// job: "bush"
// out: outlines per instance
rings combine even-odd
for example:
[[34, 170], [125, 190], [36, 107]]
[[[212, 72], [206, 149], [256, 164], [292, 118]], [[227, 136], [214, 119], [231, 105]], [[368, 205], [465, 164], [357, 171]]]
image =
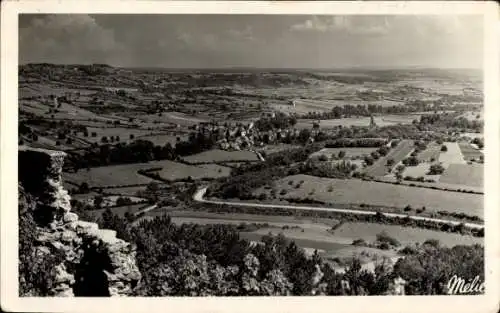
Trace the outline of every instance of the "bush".
[[429, 171], [429, 175], [439, 175], [443, 173], [445, 169], [444, 168], [441, 164], [433, 164], [432, 166], [431, 164]]
[[355, 239], [352, 243], [352, 245], [357, 246], [366, 246], [366, 242], [365, 240], [360, 238], [361, 239]]
[[287, 194], [287, 190], [286, 189], [282, 189], [280, 192], [280, 195], [286, 195]]
[[413, 255], [417, 254], [417, 250], [413, 247], [409, 246], [407, 246], [397, 252], [401, 253], [399, 254], [408, 255]]
[[392, 246], [396, 246], [394, 247], [400, 246], [400, 242], [396, 239], [390, 236], [384, 231], [376, 235], [377, 241], [378, 242], [382, 243], [386, 243]]
[[449, 151], [448, 150], [446, 145], [442, 145], [441, 150], [443, 152]]
[[426, 240], [423, 244], [425, 245], [429, 245], [434, 247], [437, 248], [441, 245], [440, 244], [439, 240], [435, 239], [430, 239]]
[[407, 205], [404, 209], [405, 212], [411, 211], [412, 209], [413, 208], [409, 205]]
[[323, 161], [324, 163], [324, 161], [328, 161], [328, 157], [327, 156], [322, 154], [322, 156], [321, 154], [318, 158], [319, 161]]
[[389, 250], [390, 248], [389, 244], [386, 242], [381, 242], [378, 247], [379, 249], [384, 250]]

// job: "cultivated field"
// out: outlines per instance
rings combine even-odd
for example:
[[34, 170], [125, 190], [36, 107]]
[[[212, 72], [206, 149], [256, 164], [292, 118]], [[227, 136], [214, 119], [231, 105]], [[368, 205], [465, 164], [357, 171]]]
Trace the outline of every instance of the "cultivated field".
[[160, 117], [158, 114], [146, 114], [137, 116], [138, 119], [143, 120], [147, 122], [154, 123], [166, 123], [174, 125], [189, 126], [195, 125], [201, 122], [206, 122], [208, 120], [197, 117], [178, 112], [163, 112]]
[[461, 185], [482, 187], [484, 183], [484, 166], [481, 164], [451, 164], [440, 177], [439, 182]]
[[414, 148], [413, 141], [409, 140], [402, 140], [395, 148], [391, 149], [389, 153], [384, 157], [380, 157], [372, 166], [368, 167], [365, 171], [366, 174], [372, 176], [385, 176], [390, 169], [386, 165], [388, 159], [393, 159], [395, 164], [397, 164], [403, 160], [408, 154], [412, 152]]
[[[120, 142], [126, 142], [130, 141], [130, 135], [133, 135], [135, 137], [131, 140], [136, 140], [138, 136], [143, 136], [151, 133], [151, 131], [140, 129], [133, 128], [113, 127], [107, 127], [103, 128], [95, 127], [87, 127], [88, 132], [89, 136], [85, 137], [79, 132], [79, 137], [87, 141], [92, 142], [100, 143], [102, 141], [102, 137], [107, 137], [109, 141], [111, 137], [119, 137]], [[95, 136], [92, 134], [95, 133]]]
[[466, 133], [462, 133], [461, 136], [467, 137], [473, 139], [478, 138], [482, 139], [484, 138], [484, 134], [482, 133], [474, 133], [464, 132]]
[[420, 152], [417, 156], [418, 160], [421, 162], [431, 162], [439, 159], [441, 146], [434, 142], [428, 144], [427, 148], [423, 151]]
[[214, 150], [205, 151], [198, 154], [188, 156], [183, 158], [186, 162], [194, 164], [200, 163], [219, 162], [228, 162], [235, 161], [233, 162], [252, 161], [259, 161], [257, 155], [253, 152], [245, 150], [239, 151], [228, 151], [217, 149], [212, 149]]
[[230, 173], [230, 168], [214, 164], [205, 164], [197, 166], [192, 165], [188, 165], [167, 160], [158, 161], [150, 162], [149, 168], [162, 167], [162, 170], [155, 172], [160, 175], [161, 178], [169, 180], [186, 179], [190, 177], [193, 179], [212, 178], [216, 178], [228, 176]]
[[170, 143], [172, 147], [176, 147], [175, 146], [178, 141], [177, 139], [178, 137], [180, 141], [184, 141], [188, 139], [188, 136], [184, 134], [175, 135], [167, 134], [158, 134], [154, 135], [146, 135], [138, 137], [135, 139], [146, 140], [151, 142], [155, 145], [165, 146], [168, 143]]
[[484, 112], [474, 111], [468, 111], [461, 115], [460, 117], [463, 117], [471, 121], [478, 120], [476, 121], [483, 120], [484, 120]]
[[262, 147], [257, 148], [256, 150], [259, 152], [264, 152], [268, 155], [278, 152], [286, 150], [293, 149], [300, 147], [299, 145], [285, 144], [269, 144], [271, 145], [266, 145]]
[[411, 176], [416, 178], [421, 176], [426, 177], [426, 175], [429, 171], [430, 167], [430, 163], [421, 163], [416, 166], [409, 166], [405, 167], [405, 169], [403, 173], [403, 177], [407, 176]]
[[483, 156], [482, 152], [472, 147], [470, 143], [464, 142], [457, 143], [458, 144], [464, 159], [467, 161], [475, 160], [479, 160], [481, 156]]
[[369, 155], [371, 152], [376, 151], [377, 148], [325, 148], [310, 155], [312, 156], [309, 157], [318, 157], [322, 155], [326, 155], [329, 159], [332, 155], [338, 156], [338, 155], [340, 151], [344, 151], [345, 153], [345, 158], [361, 157], [365, 155]]
[[445, 142], [446, 148], [447, 146], [447, 150], [446, 152], [442, 152], [439, 156], [439, 162], [441, 162], [445, 165], [452, 164], [466, 164], [466, 162], [459, 147], [458, 143], [454, 142]]
[[139, 170], [145, 170], [153, 168], [163, 168], [157, 172], [161, 178], [169, 180], [186, 179], [190, 176], [192, 179], [209, 178], [215, 178], [228, 176], [230, 172], [230, 168], [213, 164], [206, 164], [198, 166], [188, 165], [167, 160], [153, 161], [147, 163], [140, 163], [91, 168], [89, 171], [85, 170], [81, 170], [76, 173], [63, 173], [63, 178], [73, 183], [80, 184], [84, 182], [88, 183], [90, 187], [101, 187], [140, 184], [147, 184], [154, 180], [138, 173]]
[[86, 170], [82, 169], [75, 173], [69, 173], [63, 172], [63, 179], [78, 184], [85, 182], [91, 187], [117, 186], [118, 185], [147, 184], [154, 180], [137, 173], [137, 170], [146, 169], [153, 167], [152, 163], [138, 163], [136, 164], [114, 165], [113, 166], [97, 167]]
[[415, 243], [422, 243], [429, 239], [438, 239], [442, 245], [451, 247], [456, 245], [483, 244], [485, 239], [471, 236], [465, 236], [460, 234], [443, 232], [418, 228], [405, 227], [394, 225], [387, 225], [371, 223], [344, 223], [334, 231], [334, 236], [349, 239], [363, 239], [368, 242], [372, 242], [376, 241], [376, 235], [382, 232], [386, 232], [390, 236], [398, 240], [403, 245]]
[[[278, 190], [286, 189], [287, 193], [279, 196], [285, 199], [290, 198], [310, 198], [329, 203], [341, 205], [352, 204], [368, 204], [380, 206], [396, 207], [401, 208], [410, 205], [415, 208], [420, 208], [425, 205], [427, 211], [436, 211], [443, 210], [451, 212], [465, 213], [471, 215], [483, 216], [483, 195], [453, 192], [389, 184], [378, 182], [349, 179], [344, 180], [338, 179], [319, 178], [307, 175], [295, 175], [287, 177], [276, 182], [275, 188]], [[290, 180], [294, 182], [304, 181], [301, 187], [297, 188], [288, 184]], [[269, 191], [259, 187], [254, 193], [256, 195]], [[328, 191], [331, 185], [332, 191]]]

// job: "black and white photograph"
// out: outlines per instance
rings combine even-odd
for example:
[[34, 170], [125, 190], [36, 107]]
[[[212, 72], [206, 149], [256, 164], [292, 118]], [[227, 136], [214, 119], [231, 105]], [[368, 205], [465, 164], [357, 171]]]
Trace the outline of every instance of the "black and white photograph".
[[[485, 72], [487, 64], [485, 13], [411, 14], [380, 13], [268, 14], [141, 13], [133, 12], [18, 13], [16, 73], [11, 74], [8, 86], [17, 96], [13, 111], [17, 111], [10, 140], [17, 140], [17, 173], [9, 183], [9, 194], [17, 199], [18, 208], [1, 206], [17, 219], [16, 238], [17, 295], [21, 300], [36, 298], [123, 297], [218, 297], [330, 297], [387, 296], [467, 296], [471, 299], [488, 293], [485, 240], [486, 217], [498, 217], [497, 211], [486, 215], [485, 200], [497, 181], [488, 183], [488, 169], [499, 169], [486, 154], [497, 152], [486, 138], [485, 124], [497, 120], [486, 107]], [[2, 164], [2, 185], [6, 167], [16, 171], [12, 165]], [[493, 262], [498, 264], [498, 251], [493, 246]]]

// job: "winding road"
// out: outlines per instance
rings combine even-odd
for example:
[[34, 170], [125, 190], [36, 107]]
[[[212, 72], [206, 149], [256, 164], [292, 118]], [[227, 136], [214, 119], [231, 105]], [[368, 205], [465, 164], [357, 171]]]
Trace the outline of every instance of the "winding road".
[[[270, 204], [266, 204], [243, 202], [233, 202], [209, 200], [203, 199], [208, 187], [204, 187], [197, 190], [193, 196], [193, 200], [198, 202], [211, 204], [226, 205], [249, 207], [264, 209], [276, 208], [291, 209], [299, 211], [309, 211], [332, 212], [352, 214], [363, 215], [376, 215], [377, 211], [360, 210], [344, 209], [317, 207], [288, 205]], [[381, 213], [388, 217], [406, 218], [407, 217], [413, 220], [431, 221], [432, 222], [446, 223], [450, 225], [458, 225], [462, 222], [418, 216], [412, 216], [403, 214], [391, 213]], [[476, 229], [484, 229], [484, 224], [467, 223], [463, 223], [466, 227]]]

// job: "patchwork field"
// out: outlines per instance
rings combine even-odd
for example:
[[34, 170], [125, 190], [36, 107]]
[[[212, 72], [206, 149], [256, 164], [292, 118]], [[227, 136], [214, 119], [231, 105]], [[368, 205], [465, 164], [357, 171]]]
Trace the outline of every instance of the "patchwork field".
[[[137, 137], [146, 135], [151, 133], [151, 131], [133, 128], [113, 127], [100, 128], [98, 127], [87, 127], [89, 135], [88, 137], [84, 137], [79, 133], [79, 137], [87, 141], [100, 143], [103, 137], [107, 137], [109, 141], [110, 136], [114, 137], [118, 136], [121, 142], [126, 142], [130, 141], [130, 135], [134, 136], [134, 141]], [[95, 137], [94, 138], [93, 133], [95, 133]]]
[[422, 176], [425, 177], [427, 173], [428, 173], [430, 168], [430, 164], [428, 163], [421, 163], [416, 166], [409, 166], [405, 167], [405, 171], [402, 173], [403, 177], [410, 176], [414, 177], [418, 177]]
[[441, 162], [445, 165], [454, 164], [466, 164], [466, 162], [459, 147], [458, 143], [454, 142], [445, 142], [444, 144], [447, 148], [447, 152], [442, 152], [439, 156], [439, 162]]
[[471, 121], [478, 120], [484, 120], [484, 112], [474, 111], [468, 111], [461, 115], [460, 117], [463, 117]]
[[233, 162], [252, 161], [259, 161], [259, 159], [255, 153], [250, 151], [245, 150], [237, 151], [228, 151], [217, 149], [212, 149], [214, 150], [205, 151], [198, 154], [188, 156], [183, 158], [183, 160], [189, 163], [195, 164], [199, 163], [216, 162], [228, 162], [235, 161]]
[[398, 240], [403, 245], [411, 244], [416, 242], [421, 243], [429, 239], [438, 239], [441, 244], [450, 247], [457, 245], [484, 244], [484, 239], [471, 236], [465, 236], [460, 234], [443, 232], [438, 231], [392, 225], [387, 225], [371, 223], [343, 223], [339, 228], [335, 229], [334, 234], [335, 237], [350, 239], [363, 239], [368, 242], [374, 242], [376, 239], [376, 235], [382, 232], [386, 232], [390, 236]]
[[441, 146], [434, 142], [428, 144], [427, 148], [423, 151], [420, 152], [417, 156], [418, 160], [421, 162], [430, 162], [433, 160], [438, 160], [441, 152], [441, 150], [440, 152]]
[[150, 163], [140, 163], [136, 164], [130, 164], [101, 167], [92, 168], [89, 170], [80, 170], [76, 173], [69, 173], [63, 172], [63, 179], [78, 184], [85, 182], [91, 187], [115, 186], [118, 185], [146, 184], [151, 183], [152, 179], [144, 176], [137, 173], [138, 170], [152, 168], [154, 166]]
[[483, 157], [483, 153], [479, 150], [472, 147], [470, 143], [464, 142], [459, 142], [458, 145], [462, 154], [464, 159], [467, 161], [475, 160], [479, 160], [482, 155]]
[[155, 172], [160, 175], [161, 178], [169, 180], [186, 179], [190, 177], [193, 179], [212, 178], [216, 178], [228, 176], [231, 170], [230, 168], [214, 164], [204, 164], [197, 166], [184, 164], [166, 160], [150, 162], [150, 168], [157, 167], [162, 167], [162, 170]]
[[63, 179], [78, 184], [86, 181], [90, 187], [98, 187], [115, 186], [139, 184], [147, 184], [154, 180], [138, 173], [139, 170], [145, 170], [153, 168], [163, 168], [157, 172], [161, 178], [169, 180], [186, 179], [190, 176], [192, 179], [211, 178], [216, 178], [230, 175], [230, 168], [213, 164], [206, 164], [198, 166], [188, 165], [167, 160], [153, 161], [147, 163], [141, 163], [92, 168], [89, 171], [85, 170], [81, 170], [76, 173], [63, 173]]
[[154, 123], [166, 123], [175, 125], [188, 126], [194, 125], [203, 122], [207, 122], [207, 120], [192, 116], [183, 113], [177, 112], [163, 112], [160, 117], [158, 114], [145, 114], [136, 117], [139, 119], [147, 122]]
[[272, 145], [265, 145], [264, 147], [256, 149], [260, 152], [265, 152], [267, 155], [278, 152], [299, 147], [301, 147], [297, 145], [287, 144], [276, 144]]
[[178, 141], [177, 139], [178, 137], [180, 141], [184, 141], [188, 139], [188, 136], [184, 134], [177, 135], [165, 134], [157, 134], [155, 135], [144, 135], [136, 138], [136, 139], [145, 140], [152, 142], [154, 145], [158, 145], [163, 146], [169, 143], [174, 147]]
[[340, 151], [344, 151], [345, 153], [345, 158], [348, 158], [361, 157], [365, 155], [369, 155], [371, 152], [376, 151], [377, 148], [325, 148], [310, 155], [312, 156], [309, 157], [320, 157], [318, 156], [324, 155], [328, 157], [329, 158], [333, 155], [338, 156], [338, 155]]
[[413, 141], [409, 140], [402, 140], [395, 148], [391, 149], [389, 153], [384, 157], [379, 158], [374, 164], [366, 169], [365, 174], [372, 176], [382, 176], [386, 175], [389, 169], [386, 164], [388, 159], [393, 159], [395, 164], [397, 164], [403, 160], [407, 155], [413, 151], [414, 145]]
[[461, 136], [467, 137], [473, 139], [478, 138], [482, 139], [484, 138], [484, 134], [482, 133], [469, 133], [465, 132], [467, 133], [462, 133]]
[[439, 182], [461, 185], [482, 187], [484, 183], [484, 166], [481, 164], [451, 164], [445, 171], [441, 176]]
[[[427, 211], [437, 211], [442, 210], [461, 213], [483, 217], [483, 195], [452, 192], [422, 188], [416, 188], [408, 186], [390, 184], [378, 182], [349, 179], [348, 180], [321, 178], [307, 175], [293, 175], [277, 181], [275, 188], [278, 190], [286, 189], [287, 193], [281, 196], [285, 199], [290, 198], [310, 198], [328, 203], [341, 205], [350, 204], [370, 204], [380, 206], [385, 206], [402, 208], [409, 205], [415, 208], [419, 208], [425, 206]], [[295, 188], [287, 183], [290, 181], [297, 182], [304, 181], [300, 188]], [[256, 195], [269, 191], [259, 187], [254, 193]], [[331, 186], [333, 191], [328, 191]]]

